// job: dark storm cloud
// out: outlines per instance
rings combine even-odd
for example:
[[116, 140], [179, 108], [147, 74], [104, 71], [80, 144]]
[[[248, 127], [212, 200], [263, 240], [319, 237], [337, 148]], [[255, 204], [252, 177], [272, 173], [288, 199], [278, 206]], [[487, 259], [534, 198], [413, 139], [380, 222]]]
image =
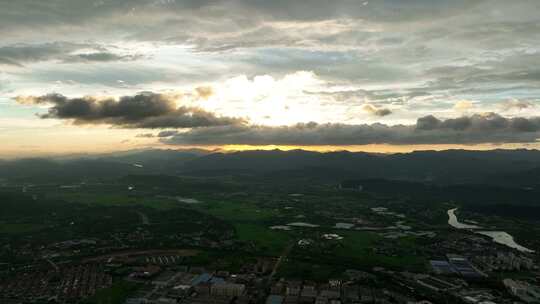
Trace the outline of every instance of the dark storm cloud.
[[492, 143], [526, 143], [536, 141], [540, 136], [540, 118], [506, 118], [493, 113], [443, 120], [430, 116], [419, 118], [415, 125], [401, 125], [391, 126], [379, 123], [368, 125], [323, 124], [311, 123], [277, 127], [267, 126], [231, 126], [213, 127], [194, 129], [184, 133], [177, 133], [161, 140], [167, 144], [179, 144], [213, 145], [232, 144], [265, 145], [352, 145], [375, 144], [469, 144]]
[[245, 121], [239, 118], [221, 117], [199, 108], [176, 105], [174, 96], [146, 92], [131, 96], [124, 96], [118, 99], [108, 98], [102, 99], [90, 96], [79, 98], [71, 98], [58, 94], [52, 94], [41, 96], [20, 96], [15, 99], [21, 104], [47, 104], [52, 105], [46, 114], [38, 115], [43, 119], [61, 119], [70, 120], [76, 124], [108, 124], [121, 127], [132, 128], [193, 128], [209, 126], [217, 126], [241, 124]]
[[[143, 56], [137, 55], [120, 55], [107, 50], [103, 46], [92, 44], [84, 44], [61, 42], [53, 42], [55, 43], [33, 44], [16, 44], [0, 47], [0, 63], [22, 67], [27, 63], [55, 60], [67, 63], [74, 62], [99, 62], [122, 61], [130, 61], [139, 59]], [[75, 53], [81, 50], [87, 50], [83, 53]], [[91, 52], [86, 51], [91, 49]]]

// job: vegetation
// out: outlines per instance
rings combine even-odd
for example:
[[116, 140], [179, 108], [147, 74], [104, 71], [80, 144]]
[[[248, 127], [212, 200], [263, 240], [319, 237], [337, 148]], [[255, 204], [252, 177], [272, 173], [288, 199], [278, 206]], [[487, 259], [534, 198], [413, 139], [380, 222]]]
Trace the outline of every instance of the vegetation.
[[[428, 256], [417, 248], [432, 241], [421, 236], [403, 234], [395, 238], [387, 238], [385, 233], [396, 231], [396, 222], [403, 222], [414, 231], [428, 230], [444, 236], [449, 231], [446, 210], [457, 206], [471, 219], [480, 219], [487, 225], [495, 225], [510, 232], [521, 242], [536, 249], [538, 232], [535, 215], [538, 207], [536, 191], [501, 187], [495, 185], [426, 183], [422, 182], [375, 179], [335, 178], [330, 175], [323, 178], [313, 169], [305, 169], [299, 174], [270, 173], [228, 174], [213, 172], [212, 178], [193, 172], [189, 177], [158, 174], [128, 174], [121, 177], [112, 174], [109, 179], [90, 182], [72, 182], [67, 185], [51, 182], [29, 185], [16, 181], [5, 184], [0, 190], [0, 199], [3, 211], [0, 215], [0, 239], [3, 243], [18, 244], [29, 242], [34, 246], [49, 246], [58, 242], [88, 238], [104, 242], [109, 246], [134, 246], [141, 249], [162, 248], [197, 248], [201, 254], [185, 258], [185, 262], [194, 265], [214, 265], [222, 269], [239, 269], [242, 263], [258, 256], [278, 257], [284, 254], [286, 258], [279, 269], [279, 275], [287, 277], [302, 277], [320, 280], [338, 275], [345, 269], [372, 269], [375, 265], [393, 269], [423, 270]], [[27, 258], [6, 246], [0, 254], [0, 263], [17, 263]], [[294, 222], [303, 222], [316, 225], [312, 227], [290, 227], [286, 230], [271, 230], [272, 225], [282, 227]], [[341, 222], [357, 225], [351, 229], [336, 229], [335, 224]], [[329, 233], [338, 235], [341, 239], [329, 240], [322, 236]], [[372, 208], [387, 208], [389, 213], [375, 213]], [[299, 245], [300, 240], [309, 240], [309, 245]], [[81, 257], [89, 253], [83, 247], [80, 252]], [[374, 229], [370, 231], [355, 230], [356, 227]]]
[[138, 284], [121, 280], [114, 283], [110, 288], [100, 290], [92, 297], [84, 301], [84, 304], [103, 304], [120, 303], [124, 303], [127, 297], [133, 293], [138, 288]]

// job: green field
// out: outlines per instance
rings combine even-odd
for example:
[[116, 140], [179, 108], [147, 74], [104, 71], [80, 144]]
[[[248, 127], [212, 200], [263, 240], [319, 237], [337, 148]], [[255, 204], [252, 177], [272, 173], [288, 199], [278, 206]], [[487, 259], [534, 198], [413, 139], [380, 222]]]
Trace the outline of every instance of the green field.
[[271, 219], [279, 214], [276, 211], [267, 209], [259, 208], [252, 204], [237, 202], [228, 201], [226, 202], [215, 202], [204, 205], [198, 206], [195, 208], [222, 219], [232, 221], [258, 221]]
[[179, 206], [183, 206], [184, 205], [171, 199], [146, 197], [140, 198], [131, 197], [127, 195], [129, 193], [107, 193], [87, 192], [79, 191], [81, 192], [64, 191], [60, 193], [48, 194], [47, 197], [53, 199], [63, 200], [69, 202], [78, 203], [95, 206], [112, 206], [123, 207], [138, 206], [149, 207], [160, 210], [169, 210]]
[[[378, 266], [394, 268], [402, 268], [413, 269], [424, 266], [424, 259], [408, 252], [414, 248], [415, 244], [413, 238], [401, 238], [394, 240], [386, 240], [374, 233], [368, 232], [347, 232], [342, 234], [344, 236], [343, 247], [337, 247], [335, 252], [336, 257], [349, 260], [360, 266]], [[372, 252], [372, 248], [376, 246], [399, 248], [401, 252], [399, 252], [393, 256], [388, 256], [384, 254], [376, 254]]]
[[242, 241], [251, 241], [256, 245], [256, 249], [262, 253], [272, 255], [279, 255], [287, 246], [291, 242], [292, 236], [285, 232], [272, 230], [267, 227], [253, 224], [236, 223], [238, 224], [234, 224], [238, 239]]
[[[307, 275], [312, 271], [309, 269], [303, 269], [302, 265], [305, 264], [317, 265], [322, 269], [316, 272], [318, 279], [325, 276], [327, 279], [346, 269], [358, 269], [369, 270], [376, 266], [394, 269], [406, 269], [410, 270], [423, 269], [425, 260], [421, 257], [413, 254], [414, 248], [414, 240], [406, 238], [394, 240], [388, 240], [373, 232], [351, 231], [342, 231], [338, 233], [344, 238], [341, 240], [326, 240], [322, 239], [315, 233], [311, 234], [312, 244], [304, 247], [296, 247], [291, 255], [291, 259], [293, 262], [283, 265], [284, 269], [280, 269], [283, 275], [300, 276]], [[332, 269], [336, 271], [325, 271], [325, 269]], [[389, 247], [388, 254], [384, 249]], [[394, 248], [400, 248], [397, 252]], [[381, 251], [376, 253], [375, 249]]]
[[106, 289], [100, 290], [92, 297], [84, 301], [83, 303], [88, 304], [119, 304], [124, 303], [127, 297], [134, 292], [138, 288], [138, 284], [124, 281], [116, 281], [111, 287]]
[[0, 223], [0, 234], [22, 234], [35, 232], [40, 230], [46, 227], [46, 226], [41, 224], [35, 223]]
[[347, 269], [341, 265], [325, 264], [313, 262], [304, 262], [292, 259], [289, 259], [282, 264], [277, 273], [277, 277], [283, 277], [291, 279], [308, 280], [323, 282], [329, 279], [334, 278], [341, 278], [343, 271]]

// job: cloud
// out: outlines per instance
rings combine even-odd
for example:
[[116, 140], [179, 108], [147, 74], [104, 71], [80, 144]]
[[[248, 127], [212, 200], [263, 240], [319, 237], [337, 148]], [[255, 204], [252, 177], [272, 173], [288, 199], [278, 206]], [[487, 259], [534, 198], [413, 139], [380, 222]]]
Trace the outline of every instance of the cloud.
[[473, 109], [474, 107], [474, 105], [472, 101], [466, 100], [461, 100], [459, 101], [458, 101], [454, 104], [453, 109], [458, 112], [466, 112]]
[[153, 138], [156, 136], [152, 133], [140, 133], [142, 134], [138, 134], [134, 137], [139, 138]]
[[71, 43], [46, 43], [44, 44], [16, 44], [0, 47], [0, 60], [12, 62], [16, 65], [21, 66], [25, 63], [48, 60], [68, 53], [80, 48], [86, 47], [86, 45], [83, 46]]
[[197, 87], [195, 90], [199, 98], [207, 100], [205, 99], [207, 99], [213, 95], [214, 95], [214, 91], [212, 87], [210, 86], [200, 86], [202, 87]]
[[353, 145], [376, 144], [470, 144], [493, 143], [527, 143], [536, 141], [540, 136], [540, 118], [506, 118], [494, 113], [488, 113], [443, 120], [432, 116], [420, 117], [414, 125], [396, 125], [392, 126], [378, 123], [372, 124], [349, 125], [343, 124], [320, 124], [313, 122], [309, 123], [275, 127], [259, 125], [240, 125], [200, 128], [175, 134], [171, 137], [161, 139], [163, 143], [175, 145], [224, 145], [229, 144], [252, 145]]
[[501, 107], [503, 111], [508, 111], [517, 110], [519, 111], [535, 107], [536, 106], [532, 103], [528, 101], [524, 101], [515, 99], [511, 99], [501, 104]]
[[110, 52], [100, 51], [102, 52], [98, 52], [84, 53], [71, 55], [65, 58], [63, 62], [103, 62], [124, 61], [134, 61], [145, 57], [139, 54], [131, 55], [120, 55]]
[[427, 131], [440, 130], [463, 131], [471, 133], [484, 133], [488, 135], [492, 133], [501, 133], [537, 132], [540, 128], [540, 118], [506, 118], [495, 113], [484, 113], [470, 116], [466, 116], [444, 120], [440, 120], [431, 115], [425, 117], [419, 118], [416, 125], [418, 130], [425, 130]]
[[[49, 33], [60, 35], [66, 32], [70, 34], [87, 31], [88, 24], [93, 25], [89, 35], [101, 37], [126, 37], [130, 40], [172, 42], [192, 45], [198, 50], [206, 52], [219, 52], [244, 48], [290, 46], [318, 47], [346, 46], [355, 50], [360, 44], [372, 46], [373, 41], [365, 39], [389, 26], [394, 33], [400, 23], [409, 23], [411, 28], [428, 26], [434, 20], [442, 21], [469, 12], [484, 1], [455, 0], [451, 1], [435, 1], [415, 0], [404, 3], [396, 0], [372, 2], [365, 6], [363, 1], [340, 0], [332, 1], [322, 0], [266, 1], [239, 0], [235, 1], [205, 0], [146, 1], [142, 0], [124, 1], [49, 0], [38, 8], [25, 2], [18, 1], [11, 4], [0, 4], [0, 29], [7, 31], [21, 30], [30, 36], [29, 30], [41, 26]], [[384, 37], [374, 39], [382, 43], [401, 41], [400, 37]]]
[[124, 61], [132, 61], [144, 57], [138, 54], [117, 54], [98, 44], [82, 43], [58, 42], [35, 44], [19, 43], [0, 47], [0, 63], [12, 65], [20, 67], [27, 63], [53, 60], [57, 60], [64, 63], [85, 62], [101, 62]]
[[383, 108], [377, 107], [371, 104], [364, 104], [362, 107], [363, 111], [364, 111], [372, 115], [378, 116], [381, 117], [386, 116], [392, 114], [392, 112], [391, 110], [387, 108]]
[[10, 66], [23, 67], [23, 65], [18, 62], [14, 61], [13, 60], [8, 58], [4, 58], [0, 57], [0, 65], [6, 65]]
[[[287, 21], [296, 20], [323, 20], [344, 16], [395, 23], [396, 22], [421, 20], [451, 16], [457, 13], [463, 12], [475, 6], [477, 1], [460, 0], [446, 1], [436, 1], [416, 0], [408, 1], [406, 6], [399, 0], [381, 1], [373, 1], [366, 5], [364, 1], [338, 0], [334, 1], [318, 0], [299, 0], [295, 1], [281, 0], [268, 1], [250, 0], [225, 1], [221, 0], [178, 0], [174, 1], [120, 0], [109, 1], [65, 0], [50, 0], [39, 6], [34, 5], [30, 2], [24, 1], [9, 2], [4, 0], [0, 5], [1, 26], [11, 29], [19, 27], [42, 26], [82, 25], [108, 17], [119, 19], [115, 21], [122, 25], [123, 18], [133, 22], [137, 21], [141, 15], [154, 14], [178, 14], [209, 15], [226, 12], [240, 16], [264, 19], [271, 19]], [[216, 15], [223, 18], [222, 14]]]
[[160, 132], [159, 132], [157, 136], [158, 137], [170, 137], [175, 135], [179, 133], [178, 132], [177, 130], [165, 130]]
[[208, 126], [218, 126], [240, 124], [245, 123], [244, 119], [218, 116], [215, 114], [196, 107], [180, 106], [176, 105], [177, 96], [145, 92], [132, 96], [123, 96], [118, 99], [110, 98], [101, 98], [90, 96], [79, 98], [69, 98], [60, 94], [51, 94], [40, 96], [20, 96], [15, 98], [17, 102], [22, 104], [51, 105], [47, 113], [38, 115], [41, 119], [58, 119], [69, 120], [76, 124], [82, 125], [87, 124], [107, 124], [127, 128], [194, 128]]
[[[533, 102], [540, 96], [540, 74], [537, 63], [540, 22], [537, 12], [540, 7], [540, 1], [526, 0], [517, 3], [500, 0], [411, 1], [297, 0], [262, 1], [258, 0], [152, 0], [47, 0], [36, 6], [27, 1], [0, 1], [0, 66], [11, 83], [3, 86], [15, 92], [32, 92], [38, 94], [58, 81], [73, 80], [78, 86], [56, 88], [69, 95], [105, 91], [115, 95], [142, 90], [160, 90], [170, 85], [194, 88], [202, 84], [211, 85], [185, 94], [206, 108], [230, 116], [249, 116], [253, 122], [276, 125], [311, 121], [361, 123], [365, 115], [349, 116], [365, 111], [371, 115], [369, 122], [386, 115], [384, 121], [394, 123], [412, 123], [415, 118], [431, 113], [449, 113], [453, 105], [447, 101], [474, 100], [474, 113], [494, 109], [493, 104], [515, 97]], [[315, 89], [302, 87], [293, 83], [281, 91], [258, 86], [235, 90], [238, 94], [224, 94], [221, 81], [239, 75], [268, 75], [276, 79], [300, 70], [313, 71], [323, 83]], [[456, 105], [455, 110], [462, 114], [472, 113], [464, 102]], [[358, 100], [365, 100], [372, 104], [364, 109]], [[310, 95], [292, 90], [300, 87]]]

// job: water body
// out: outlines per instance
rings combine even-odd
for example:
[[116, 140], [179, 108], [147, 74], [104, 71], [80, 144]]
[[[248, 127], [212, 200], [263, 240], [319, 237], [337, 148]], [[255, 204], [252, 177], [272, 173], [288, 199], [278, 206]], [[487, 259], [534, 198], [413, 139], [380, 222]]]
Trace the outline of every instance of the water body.
[[528, 248], [527, 248], [516, 243], [512, 235], [508, 234], [507, 232], [501, 231], [477, 231], [476, 233], [487, 236], [491, 237], [494, 242], [505, 245], [512, 248], [519, 250], [517, 251], [532, 253], [535, 251]]
[[339, 229], [350, 229], [354, 227], [354, 224], [350, 223], [343, 223], [339, 222], [341, 223], [336, 223], [334, 227], [334, 228]]
[[180, 202], [187, 204], [199, 204], [202, 202], [198, 200], [193, 198], [190, 198], [176, 197], [176, 199], [179, 203]]
[[291, 227], [289, 226], [281, 225], [277, 225], [275, 226], [271, 226], [270, 229], [275, 230], [283, 230], [290, 231], [291, 229]]
[[[504, 231], [475, 231], [475, 233], [490, 237], [494, 242], [505, 245], [511, 248], [517, 249], [518, 251], [531, 253], [535, 251], [522, 246], [515, 242], [513, 236]], [[481, 229], [482, 227], [475, 225], [466, 224], [459, 222], [455, 213], [458, 208], [454, 208], [447, 211], [449, 217], [448, 224], [458, 229]]]
[[454, 208], [447, 211], [447, 213], [449, 217], [448, 223], [452, 226], [459, 229], [477, 229], [482, 227], [475, 225], [466, 224], [459, 222], [455, 213], [456, 212], [458, 208]]
[[302, 227], [314, 228], [319, 227], [319, 225], [311, 224], [312, 223], [298, 222], [293, 222], [295, 223], [291, 223], [287, 224], [287, 226]]

